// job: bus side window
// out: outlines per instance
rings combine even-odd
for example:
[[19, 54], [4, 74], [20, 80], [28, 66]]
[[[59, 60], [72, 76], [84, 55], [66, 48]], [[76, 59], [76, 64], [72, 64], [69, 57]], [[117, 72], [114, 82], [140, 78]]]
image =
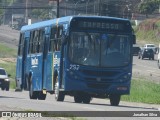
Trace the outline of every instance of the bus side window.
[[28, 49], [29, 54], [32, 54], [33, 48], [33, 39], [34, 31], [32, 31], [30, 35], [30, 36], [29, 49], [29, 51]]
[[49, 51], [54, 51], [52, 52], [56, 51], [59, 51], [61, 46], [61, 40], [62, 34], [63, 26], [58, 27], [58, 28], [54, 26], [54, 27], [51, 28], [50, 41], [50, 46]]
[[28, 54], [30, 54], [30, 44], [32, 33], [33, 32], [30, 32], [30, 36], [28, 49]]
[[57, 35], [57, 50], [60, 50], [61, 46], [61, 42], [62, 36], [63, 26], [59, 26], [58, 28]]
[[18, 56], [22, 56], [23, 49], [24, 45], [24, 33], [21, 33], [20, 36], [19, 46], [18, 51]]
[[36, 42], [36, 52], [39, 53], [40, 51], [40, 30], [37, 31]]
[[33, 51], [31, 52], [36, 53], [37, 53], [37, 49], [38, 39], [38, 31], [36, 31], [34, 32], [33, 43]]
[[39, 32], [39, 52], [42, 52], [43, 51], [44, 39], [44, 29], [41, 29]]
[[53, 53], [56, 49], [57, 42], [56, 39], [56, 28], [51, 28], [50, 38], [50, 42], [49, 51], [53, 51]]

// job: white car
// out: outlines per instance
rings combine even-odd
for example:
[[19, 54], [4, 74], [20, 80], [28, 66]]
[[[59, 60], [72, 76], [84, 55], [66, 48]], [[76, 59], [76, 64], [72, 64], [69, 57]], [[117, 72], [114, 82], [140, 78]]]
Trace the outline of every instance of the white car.
[[11, 75], [8, 75], [4, 68], [0, 68], [0, 86], [2, 90], [10, 91], [9, 90], [10, 81], [8, 77], [9, 76]]
[[145, 44], [144, 47], [146, 49], [151, 49], [155, 52], [153, 53], [156, 53], [156, 46], [153, 44]]

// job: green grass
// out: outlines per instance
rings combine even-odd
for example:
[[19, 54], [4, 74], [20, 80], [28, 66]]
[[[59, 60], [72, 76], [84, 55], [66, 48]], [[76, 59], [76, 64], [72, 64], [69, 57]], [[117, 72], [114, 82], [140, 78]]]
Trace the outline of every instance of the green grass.
[[7, 45], [0, 44], [0, 58], [14, 57], [18, 56], [17, 55], [17, 49], [13, 49], [6, 46]]
[[160, 104], [160, 84], [158, 84], [148, 81], [141, 79], [137, 80], [139, 79], [133, 79], [131, 85], [131, 91], [129, 96], [127, 95], [122, 96], [122, 100], [126, 101], [135, 102], [139, 102], [153, 104]]
[[[137, 43], [144, 43], [142, 44], [147, 43], [153, 43], [157, 45], [158, 47], [160, 40], [159, 42], [160, 34], [160, 20], [158, 19], [150, 19], [142, 21], [141, 25], [143, 25], [143, 27], [136, 26], [136, 27], [134, 26], [133, 28], [135, 32], [137, 40]], [[153, 28], [152, 26], [154, 26], [154, 30]]]
[[146, 31], [140, 31], [136, 32], [137, 42], [141, 42], [141, 40], [145, 41], [145, 43], [153, 43], [157, 45], [159, 44], [159, 38], [156, 34], [156, 31], [150, 30]]

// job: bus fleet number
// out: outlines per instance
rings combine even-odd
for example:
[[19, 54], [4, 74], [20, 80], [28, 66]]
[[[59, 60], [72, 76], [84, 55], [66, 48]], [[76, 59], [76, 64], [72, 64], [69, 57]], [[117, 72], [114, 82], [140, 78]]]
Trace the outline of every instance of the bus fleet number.
[[70, 67], [71, 70], [79, 70], [79, 65], [77, 65], [71, 64]]

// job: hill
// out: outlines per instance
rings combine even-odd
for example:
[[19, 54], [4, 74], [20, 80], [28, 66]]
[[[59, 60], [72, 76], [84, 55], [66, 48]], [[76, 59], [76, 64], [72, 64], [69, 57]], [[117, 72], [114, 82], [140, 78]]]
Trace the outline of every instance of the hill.
[[153, 19], [149, 19], [145, 20], [139, 24], [139, 26], [135, 28], [135, 32], [137, 37], [137, 43], [140, 44], [153, 43], [157, 45], [157, 47], [160, 42], [160, 18], [155, 18]]

